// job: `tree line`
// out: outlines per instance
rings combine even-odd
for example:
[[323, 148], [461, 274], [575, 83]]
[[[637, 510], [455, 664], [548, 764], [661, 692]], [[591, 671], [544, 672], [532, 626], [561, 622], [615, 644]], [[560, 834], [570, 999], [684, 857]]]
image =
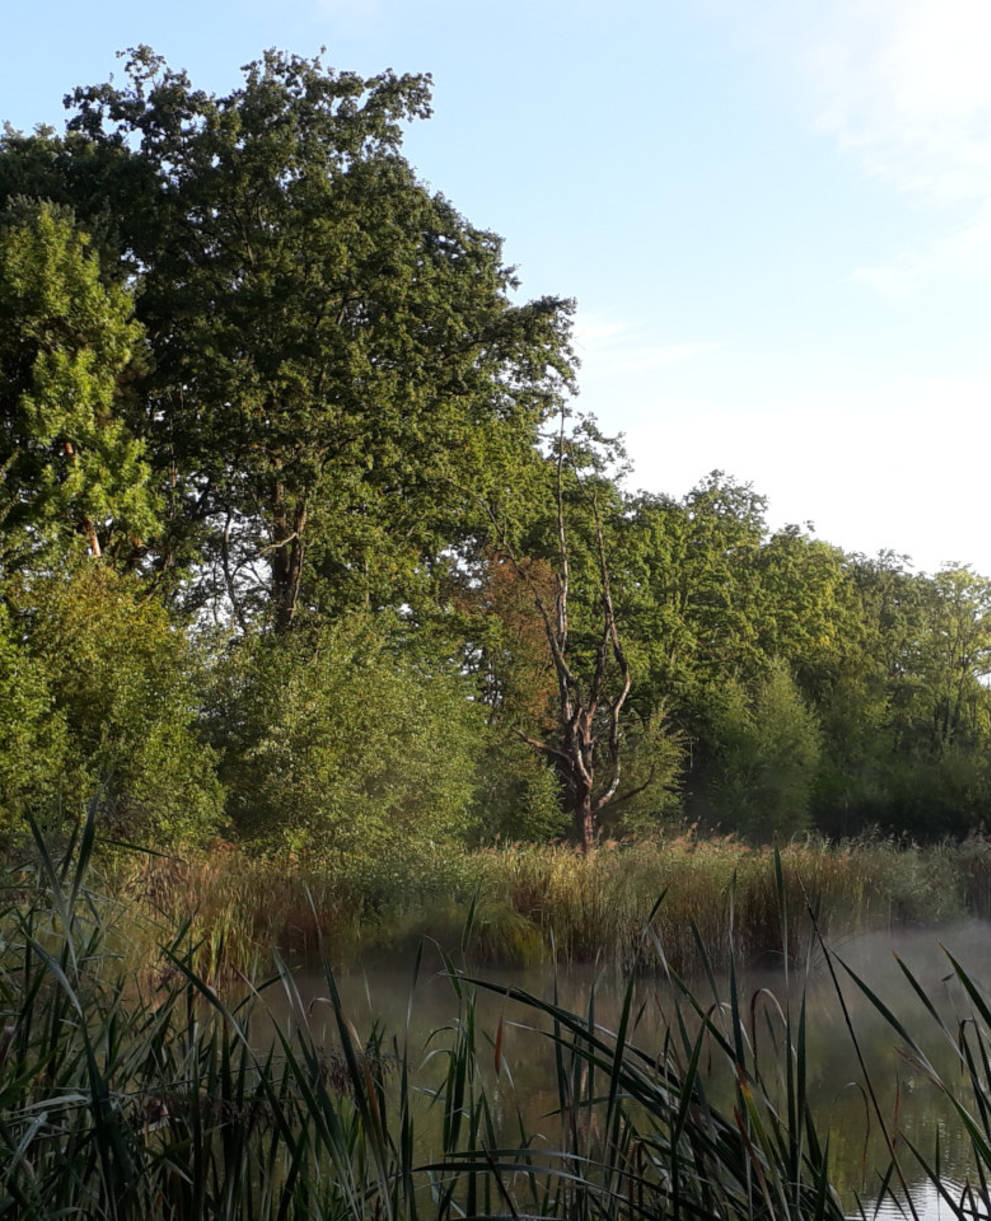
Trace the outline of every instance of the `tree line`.
[[356, 860], [419, 839], [573, 838], [587, 850], [601, 837], [646, 834], [682, 821], [767, 841], [812, 828], [848, 835], [872, 826], [924, 838], [979, 830], [991, 801], [990, 582], [963, 565], [917, 575], [904, 557], [847, 555], [797, 526], [771, 532], [762, 496], [716, 471], [681, 499], [627, 490], [621, 445], [572, 408], [577, 375], [567, 299], [519, 300], [497, 236], [476, 228], [418, 178], [401, 151], [403, 126], [430, 116], [430, 77], [341, 73], [314, 61], [269, 51], [227, 96], [204, 93], [145, 46], [128, 53], [123, 81], [75, 89], [64, 130], [4, 131], [0, 145], [0, 699], [0, 827], [13, 836], [27, 814], [58, 824], [98, 793], [106, 837], [167, 844], [225, 834], [265, 848], [340, 853]]

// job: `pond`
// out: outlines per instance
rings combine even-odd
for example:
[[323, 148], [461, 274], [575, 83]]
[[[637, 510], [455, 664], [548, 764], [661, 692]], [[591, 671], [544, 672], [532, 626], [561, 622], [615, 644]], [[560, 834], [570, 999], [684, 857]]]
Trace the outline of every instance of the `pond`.
[[[784, 1073], [781, 1015], [788, 1009], [796, 1020], [804, 987], [808, 1025], [806, 1092], [821, 1135], [829, 1134], [832, 1180], [852, 1213], [860, 1200], [870, 1216], [881, 1170], [889, 1163], [884, 1127], [894, 1141], [914, 1206], [921, 1219], [948, 1215], [911, 1151], [911, 1145], [930, 1158], [938, 1141], [944, 1184], [962, 1184], [972, 1171], [970, 1147], [951, 1101], [839, 963], [846, 963], [894, 1013], [940, 1075], [970, 1108], [973, 1097], [961, 1071], [955, 1041], [975, 1018], [974, 1005], [952, 969], [947, 950], [983, 988], [991, 988], [991, 925], [972, 920], [937, 930], [864, 935], [832, 947], [842, 998], [856, 1037], [854, 1041], [824, 954], [819, 950], [803, 969], [750, 971], [737, 982], [742, 1020], [766, 1074]], [[450, 977], [428, 946], [414, 981], [412, 962], [375, 959], [336, 977], [346, 1013], [363, 1040], [375, 1026], [404, 1041], [426, 1087], [435, 1081], [443, 1058], [436, 1055], [458, 1016], [458, 1002]], [[554, 1058], [546, 1032], [549, 1022], [497, 991], [480, 989], [476, 1001], [476, 1041], [506, 1142], [519, 1140], [519, 1115], [526, 1130], [553, 1141], [559, 1120]], [[560, 1006], [585, 1015], [594, 992], [594, 1021], [613, 1031], [620, 1022], [627, 982], [611, 969], [584, 968], [564, 970], [472, 969], [470, 973], [499, 988], [517, 988], [549, 1000], [556, 990]], [[664, 978], [646, 976], [636, 979], [630, 1042], [656, 1056], [674, 1017], [676, 989]], [[329, 1048], [336, 1043], [336, 1026], [324, 974], [304, 967], [295, 978], [311, 1027]], [[728, 1114], [733, 1113], [734, 1081], [716, 1046], [706, 1048], [699, 1066], [706, 1093]], [[692, 990], [715, 1023], [729, 1028], [728, 979], [692, 981]], [[894, 955], [903, 960], [946, 1025], [943, 1031], [905, 978]], [[285, 1021], [290, 1010], [276, 988], [264, 995], [275, 1019]], [[891, 1205], [878, 1212], [879, 1217], [900, 1215]], [[430, 1120], [419, 1129], [429, 1144]]]

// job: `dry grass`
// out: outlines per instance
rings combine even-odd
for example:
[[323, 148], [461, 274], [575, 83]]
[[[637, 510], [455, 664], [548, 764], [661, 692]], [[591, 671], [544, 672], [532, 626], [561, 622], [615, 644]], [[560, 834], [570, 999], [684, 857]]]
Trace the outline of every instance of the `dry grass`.
[[[382, 862], [334, 882], [329, 869], [258, 861], [219, 847], [196, 863], [159, 860], [124, 878], [131, 895], [124, 906], [88, 868], [94, 837], [91, 816], [76, 846], [57, 860], [38, 836], [35, 867], [0, 870], [0, 1217], [88, 1216], [127, 1221], [205, 1217], [282, 1221], [534, 1216], [582, 1221], [642, 1221], [647, 1217], [844, 1221], [829, 1133], [809, 1103], [805, 993], [771, 1004], [758, 1057], [757, 1008], [738, 985], [743, 945], [752, 953], [773, 923], [785, 939], [798, 935], [786, 913], [817, 886], [823, 920], [881, 919], [936, 912], [986, 889], [982, 845], [906, 851], [878, 841], [845, 846], [797, 845], [779, 855], [693, 839], [608, 848], [584, 860], [562, 849], [511, 849], [479, 854], [439, 854], [435, 876], [411, 875], [406, 893], [383, 894], [397, 862]], [[615, 1031], [595, 1023], [594, 991], [583, 1015], [500, 982], [469, 978], [447, 958], [453, 1012], [412, 1056], [407, 1035], [387, 1043], [377, 1025], [363, 1043], [346, 1013], [330, 969], [323, 976], [338, 1041], [329, 1046], [316, 1036], [290, 970], [275, 960], [292, 1016], [256, 1040], [250, 1025], [253, 997], [236, 1000], [195, 967], [196, 956], [210, 952], [222, 966], [236, 932], [253, 951], [281, 935], [310, 883], [328, 887], [305, 904], [315, 932], [356, 928], [341, 898], [359, 896], [366, 921], [377, 915], [383, 930], [457, 880], [473, 889], [468, 921], [481, 953], [544, 944], [544, 931], [561, 922], [564, 954], [628, 946], [629, 922], [660, 882], [669, 888], [654, 925], [659, 941], [640, 937], [645, 956], [670, 939], [669, 964], [693, 926], [715, 995], [696, 998], [690, 983], [670, 977], [674, 1013], [661, 1038], [640, 1047], [638, 978], [630, 971]], [[909, 1002], [923, 1006], [956, 1058], [946, 1077], [866, 983], [844, 970], [893, 1032], [916, 1070], [944, 1096], [966, 1139], [977, 1180], [955, 1188], [944, 1173], [940, 1141], [930, 1156], [882, 1106], [836, 972], [844, 969], [822, 940], [818, 941], [838, 1012], [859, 1061], [862, 1096], [883, 1136], [883, 1151], [868, 1181], [880, 1202], [914, 1211], [907, 1188], [922, 1173], [951, 1215], [973, 1221], [991, 1208], [991, 1004], [953, 958], [947, 964], [970, 1010], [946, 1021], [903, 963]], [[475, 1018], [476, 988], [520, 1004], [556, 1076], [549, 1115], [558, 1130], [550, 1143], [529, 1130], [501, 1068], [502, 1018], [490, 1043]], [[151, 912], [167, 936], [138, 978], [117, 952], [118, 936]], [[726, 1069], [733, 1100], [714, 1102], [702, 1064], [716, 1058]], [[724, 989], [712, 971], [722, 945], [735, 963]], [[193, 908], [193, 924], [164, 925], [171, 905]]]
[[690, 836], [604, 846], [586, 858], [561, 845], [512, 845], [472, 852], [450, 846], [429, 847], [393, 860], [309, 860], [253, 857], [231, 844], [218, 844], [201, 857], [183, 861], [151, 858], [140, 867], [120, 865], [118, 890], [169, 927], [188, 921], [199, 948], [198, 967], [210, 975], [230, 965], [247, 970], [276, 947], [291, 957], [314, 957], [321, 946], [340, 963], [368, 950], [404, 948], [426, 934], [449, 946], [458, 943], [468, 912], [473, 911], [470, 951], [476, 961], [533, 964], [555, 955], [562, 962], [610, 961], [622, 966], [631, 963], [643, 926], [663, 892], [653, 923], [671, 967], [679, 971], [696, 959], [697, 938], [705, 944], [717, 966], [729, 960], [731, 944], [745, 961], [780, 959], [783, 893], [795, 954], [802, 943], [802, 922], [811, 906], [824, 933], [833, 938], [870, 928], [939, 923], [968, 913], [986, 915], [991, 909], [991, 847], [983, 841], [919, 848], [873, 838], [832, 845], [812, 840], [780, 848], [782, 891], [778, 891], [774, 850], [752, 847], [731, 838], [701, 839]]

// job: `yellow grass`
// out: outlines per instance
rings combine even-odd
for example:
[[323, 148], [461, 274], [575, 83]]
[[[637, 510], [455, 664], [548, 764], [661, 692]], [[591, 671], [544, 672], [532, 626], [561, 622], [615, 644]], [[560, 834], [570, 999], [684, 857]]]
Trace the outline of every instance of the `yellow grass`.
[[[752, 847], [731, 838], [705, 839], [685, 836], [603, 846], [586, 858], [563, 845], [512, 845], [473, 851], [450, 845], [429, 846], [393, 860], [258, 858], [226, 843], [193, 860], [151, 861], [120, 880], [122, 890], [165, 924], [191, 919], [205, 972], [252, 965], [276, 947], [289, 956], [314, 956], [320, 943], [339, 962], [370, 948], [401, 948], [426, 933], [452, 945], [459, 939], [469, 910], [473, 913], [469, 952], [478, 960], [532, 964], [556, 954], [561, 961], [631, 962], [655, 900], [665, 894], [652, 924], [670, 963], [677, 970], [697, 960], [692, 924], [716, 962], [728, 959], [731, 930], [738, 954], [752, 961], [780, 954], [781, 924], [773, 849]], [[835, 937], [855, 930], [909, 924], [934, 924], [969, 913], [985, 915], [991, 911], [991, 846], [981, 840], [918, 849], [877, 838], [837, 844], [812, 841], [784, 845], [780, 857], [793, 954], [801, 953], [800, 929], [811, 906], [823, 932]]]

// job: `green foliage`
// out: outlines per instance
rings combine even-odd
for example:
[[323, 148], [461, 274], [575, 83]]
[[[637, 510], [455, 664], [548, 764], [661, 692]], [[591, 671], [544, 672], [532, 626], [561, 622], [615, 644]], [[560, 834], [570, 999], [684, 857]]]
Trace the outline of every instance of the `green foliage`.
[[775, 661], [751, 700], [738, 682], [729, 681], [717, 696], [712, 715], [712, 737], [717, 759], [708, 790], [711, 807], [710, 817], [726, 830], [736, 830], [761, 842], [788, 836], [807, 827], [811, 792], [820, 756], [820, 733], [813, 713], [807, 708], [785, 664]]
[[57, 803], [66, 764], [67, 744], [64, 714], [54, 706], [54, 699], [43, 665], [15, 635], [7, 608], [0, 602], [0, 708], [4, 709], [0, 721], [0, 841], [23, 830], [22, 815], [29, 810], [39, 814]]
[[930, 755], [919, 758], [896, 756], [891, 759], [887, 770], [885, 792], [887, 807], [876, 821], [911, 837], [929, 839], [950, 835], [961, 837], [983, 829], [986, 823], [991, 795], [991, 780], [987, 750], [980, 752], [951, 744], [935, 756]]
[[607, 834], [614, 836], [641, 836], [655, 834], [660, 830], [678, 823], [682, 812], [682, 785], [686, 762], [684, 740], [680, 734], [673, 731], [662, 709], [643, 720], [631, 716], [626, 726], [622, 748], [624, 782], [620, 797], [627, 793], [632, 795], [604, 812], [603, 827]]
[[566, 836], [570, 828], [570, 817], [562, 808], [559, 786], [554, 772], [522, 740], [494, 724], [487, 731], [485, 748], [480, 757], [471, 833], [479, 842], [504, 841], [544, 841]]
[[874, 561], [852, 556], [847, 565], [852, 612], [845, 651], [831, 681], [825, 685], [818, 708], [824, 733], [824, 765], [817, 787], [817, 820], [830, 833], [847, 833], [870, 823], [922, 837], [967, 833], [988, 817], [991, 702], [987, 684], [988, 583], [966, 568], [946, 568], [934, 577], [910, 574], [899, 557], [884, 554]]
[[806, 698], [818, 702], [842, 665], [858, 625], [849, 590], [844, 554], [837, 548], [808, 536], [795, 526], [787, 526], [766, 540], [755, 557], [760, 586], [759, 605], [754, 617], [762, 654], [785, 659]]
[[[220, 97], [199, 90], [145, 46], [130, 51], [122, 81], [75, 89], [65, 130], [0, 134], [0, 588], [7, 605], [0, 632], [0, 810], [0, 830], [9, 835], [25, 811], [72, 815], [97, 784], [106, 787], [109, 824], [117, 833], [174, 841], [216, 829], [221, 799], [213, 761], [222, 756], [236, 826], [256, 844], [363, 854], [387, 875], [434, 837], [529, 840], [559, 836], [566, 809], [582, 842], [654, 832], [685, 806], [708, 822], [763, 840], [809, 827], [848, 835], [871, 825], [924, 838], [966, 834], [988, 822], [991, 803], [991, 582], [964, 565], [916, 575], [902, 556], [847, 556], [795, 525], [770, 533], [762, 495], [716, 470], [680, 499], [623, 491], [623, 447], [564, 405], [574, 377], [567, 300], [513, 301], [517, 283], [496, 235], [476, 228], [422, 182], [402, 155], [403, 125], [430, 115], [430, 78], [386, 72], [368, 78], [274, 51], [246, 67], [241, 85]], [[194, 646], [209, 622], [241, 639], [207, 680]], [[210, 702], [213, 754], [197, 738], [202, 703]], [[562, 426], [552, 448], [542, 430], [556, 413]]]
[[920, 644], [919, 671], [927, 689], [927, 699], [931, 705], [933, 748], [936, 754], [949, 745], [966, 746], [988, 739], [991, 729], [991, 706], [986, 685], [981, 681], [991, 674], [991, 580], [978, 575], [968, 567], [945, 566], [932, 580], [926, 592], [926, 629]]
[[401, 843], [442, 839], [462, 834], [468, 828], [485, 731], [480, 708], [469, 700], [463, 679], [443, 664], [428, 666], [397, 649], [374, 618], [356, 618], [315, 632], [269, 637], [236, 646], [223, 669], [211, 714], [214, 730], [224, 755], [222, 775], [230, 791], [230, 813], [240, 832], [263, 845], [371, 859]]
[[759, 578], [756, 560], [764, 535], [765, 501], [748, 485], [737, 485], [716, 470], [679, 502], [642, 495], [633, 504], [636, 535], [642, 540], [636, 549], [638, 598], [637, 612], [644, 617], [640, 633], [656, 687], [677, 699], [697, 696], [699, 686], [734, 675], [746, 680], [762, 670], [763, 660], [758, 647]]
[[132, 319], [132, 300], [123, 290], [101, 284], [98, 262], [68, 214], [49, 205], [21, 202], [0, 215], [0, 563], [7, 573], [63, 555], [84, 540], [92, 555], [135, 548], [157, 528], [156, 501], [149, 488], [150, 473], [142, 443], [130, 435], [120, 418], [122, 383], [132, 374], [143, 350], [143, 331]]
[[[429, 193], [400, 154], [402, 124], [429, 115], [429, 77], [383, 73], [369, 79], [273, 51], [246, 68], [244, 86], [223, 97], [209, 96], [144, 46], [129, 57], [125, 82], [77, 89], [65, 138], [7, 136], [0, 148], [0, 177], [24, 190], [27, 179], [70, 198], [84, 223], [102, 224], [108, 200], [117, 218], [117, 258], [138, 278], [140, 312], [156, 358], [134, 418], [167, 491], [169, 530], [160, 565], [203, 558], [192, 593], [199, 605], [225, 600], [244, 623], [261, 607], [284, 630], [302, 607], [398, 606], [431, 585], [427, 573], [447, 546], [479, 525], [478, 500], [533, 459], [536, 429], [570, 374], [567, 303], [550, 298], [518, 306], [509, 301], [517, 280], [501, 260], [501, 240], [468, 224], [442, 196]], [[107, 170], [101, 197], [90, 190], [86, 169], [95, 161]]]
[[[161, 605], [143, 595], [135, 579], [118, 576], [102, 565], [88, 562], [64, 576], [40, 578], [11, 596], [27, 631], [27, 648], [45, 683], [65, 735], [62, 768], [66, 782], [65, 814], [78, 813], [81, 794], [101, 792], [101, 831], [156, 846], [198, 839], [216, 832], [223, 796], [216, 778], [214, 753], [198, 740], [195, 718], [196, 661], [185, 635], [171, 624]], [[43, 750], [43, 737], [29, 748], [34, 755]]]

